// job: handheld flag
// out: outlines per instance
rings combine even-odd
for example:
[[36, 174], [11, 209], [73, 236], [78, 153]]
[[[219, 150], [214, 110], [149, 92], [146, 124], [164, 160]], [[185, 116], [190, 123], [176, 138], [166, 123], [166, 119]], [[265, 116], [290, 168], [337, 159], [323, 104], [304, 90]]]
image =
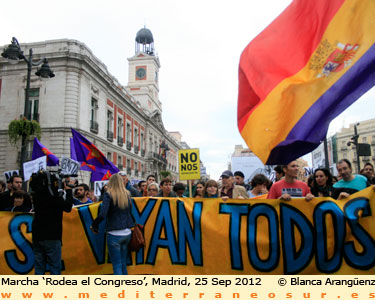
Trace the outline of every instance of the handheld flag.
[[89, 170], [85, 167], [91, 168], [89, 171], [104, 173], [106, 174], [108, 170], [111, 175], [120, 171], [112, 162], [110, 162], [98, 148], [79, 133], [73, 129], [71, 129], [73, 137], [73, 142], [75, 155], [77, 161], [81, 162], [81, 166], [86, 170]]
[[41, 144], [39, 140], [35, 137], [34, 140], [32, 155], [32, 160], [34, 160], [40, 157], [45, 156], [47, 157], [47, 166], [57, 166], [59, 165], [59, 161], [58, 157], [57, 157], [42, 144]]
[[112, 175], [109, 170], [105, 170], [99, 169], [98, 171], [92, 172], [90, 181], [92, 182], [99, 181], [109, 180]]
[[246, 47], [241, 56], [239, 68], [238, 121], [239, 131], [249, 147], [265, 164], [285, 164], [315, 149], [325, 137], [328, 129], [329, 123], [375, 84], [375, 31], [374, 27], [375, 13], [375, 0], [313, 0], [294, 0], [289, 7]]
[[[93, 172], [97, 171], [97, 167], [93, 165], [91, 165], [86, 162], [80, 162], [80, 170], [89, 171]], [[78, 161], [75, 149], [73, 138], [70, 138], [70, 151], [71, 159]]]

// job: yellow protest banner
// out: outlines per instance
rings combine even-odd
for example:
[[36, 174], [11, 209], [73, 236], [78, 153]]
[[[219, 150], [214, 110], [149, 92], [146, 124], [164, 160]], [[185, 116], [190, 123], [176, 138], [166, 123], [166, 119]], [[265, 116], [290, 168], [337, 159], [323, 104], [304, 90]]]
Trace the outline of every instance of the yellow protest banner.
[[189, 180], [200, 179], [200, 166], [199, 149], [187, 149], [183, 150], [179, 150], [178, 152], [179, 162], [179, 174], [180, 180]]
[[[269, 274], [375, 274], [375, 218], [372, 213], [375, 209], [375, 190], [370, 187], [343, 200], [337, 201], [330, 198], [316, 198], [308, 202], [303, 199], [293, 199], [289, 201], [262, 199], [237, 200], [176, 198], [134, 198], [132, 212], [137, 223], [145, 225], [146, 248], [132, 254], [128, 261], [128, 274], [224, 274], [228, 275]], [[100, 202], [92, 205], [74, 208], [71, 213], [64, 214], [63, 223], [63, 247], [62, 252], [63, 274], [112, 274], [112, 269], [106, 245], [105, 222], [100, 223], [99, 234], [93, 234], [89, 228], [101, 207]], [[0, 212], [0, 274], [33, 274], [33, 258], [31, 238], [31, 225], [34, 215], [25, 213]]]

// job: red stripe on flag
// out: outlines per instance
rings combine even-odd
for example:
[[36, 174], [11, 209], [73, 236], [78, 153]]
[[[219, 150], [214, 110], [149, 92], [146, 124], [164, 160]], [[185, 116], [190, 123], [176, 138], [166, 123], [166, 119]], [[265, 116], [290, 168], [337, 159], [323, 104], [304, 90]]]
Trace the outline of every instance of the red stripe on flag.
[[259, 102], [263, 101], [272, 90], [283, 80], [295, 74], [306, 65], [312, 54], [318, 46], [327, 27], [345, 0], [294, 0], [289, 7], [262, 32], [256, 38], [250, 42], [241, 55], [239, 75], [238, 120], [238, 126], [241, 131], [246, 123], [247, 117]]

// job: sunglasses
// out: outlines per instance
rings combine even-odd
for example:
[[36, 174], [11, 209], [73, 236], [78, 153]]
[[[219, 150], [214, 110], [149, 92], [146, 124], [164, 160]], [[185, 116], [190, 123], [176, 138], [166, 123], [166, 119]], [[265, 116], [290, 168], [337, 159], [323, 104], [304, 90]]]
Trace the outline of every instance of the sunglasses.
[[157, 189], [148, 189], [148, 191], [157, 191]]

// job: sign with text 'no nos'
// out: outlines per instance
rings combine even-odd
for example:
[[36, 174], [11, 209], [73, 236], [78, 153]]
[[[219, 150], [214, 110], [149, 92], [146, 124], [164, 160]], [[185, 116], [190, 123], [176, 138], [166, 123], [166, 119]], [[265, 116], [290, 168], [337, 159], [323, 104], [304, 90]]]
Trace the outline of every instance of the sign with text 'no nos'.
[[178, 154], [179, 158], [179, 174], [180, 180], [187, 180], [200, 179], [200, 168], [199, 149], [187, 149], [183, 150], [179, 150]]

